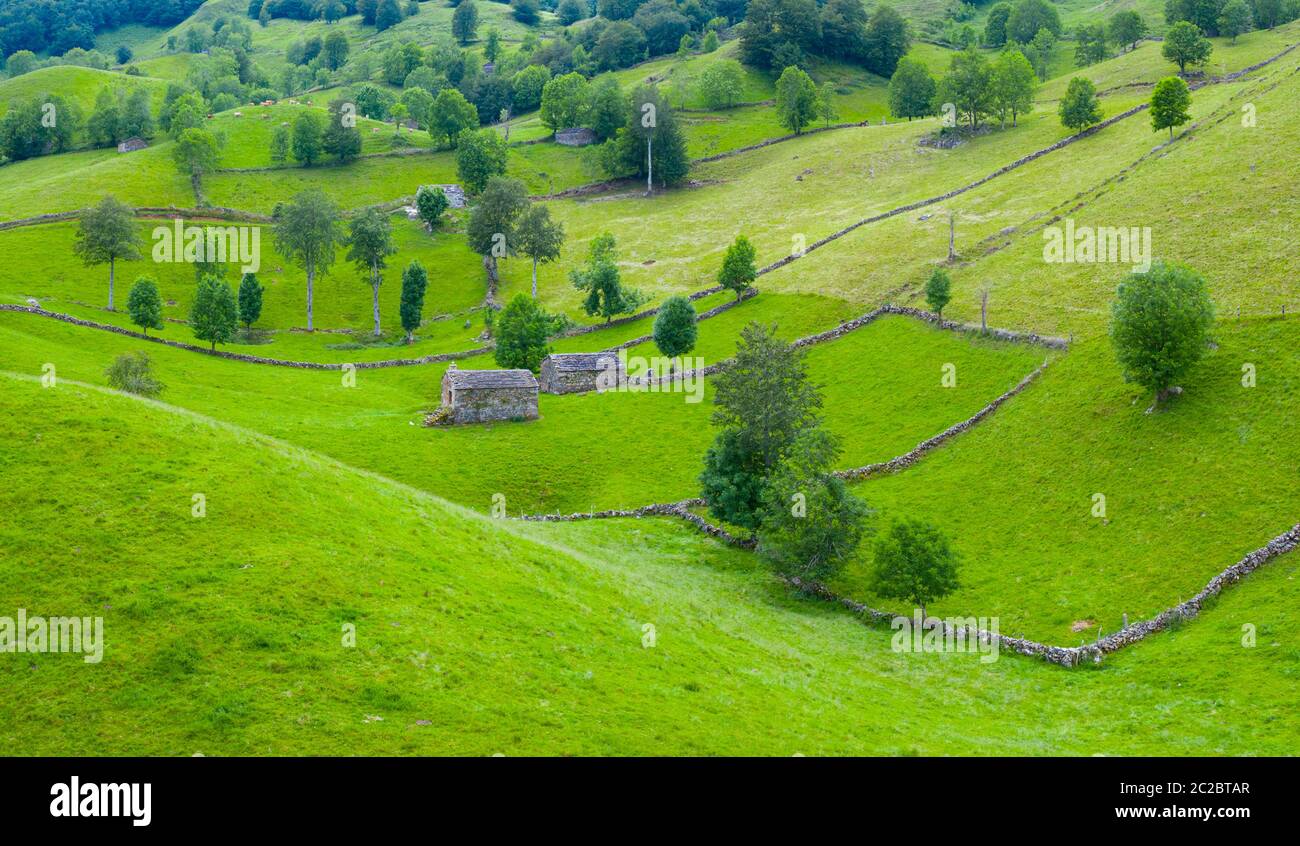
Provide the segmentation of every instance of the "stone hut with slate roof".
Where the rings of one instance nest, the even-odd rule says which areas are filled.
[[[448,423],[475,423],[538,418],[538,382],[530,371],[521,369],[503,370],[489,370],[459,369],[453,361],[444,374],[441,385],[443,407],[448,410]]]
[[[597,378],[604,374],[608,374],[603,382],[604,387],[612,388],[623,382],[625,376],[618,354],[610,352],[593,353],[552,354],[543,359],[540,370],[541,391],[554,394],[594,391],[598,389]]]

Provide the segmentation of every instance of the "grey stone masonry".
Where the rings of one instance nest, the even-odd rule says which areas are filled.
[[[540,385],[541,391],[554,394],[561,394],[593,391],[598,389],[597,377],[607,372],[612,376],[611,385],[620,384],[624,375],[619,357],[615,353],[604,352],[600,353],[552,353],[541,362]]]
[[[449,423],[475,423],[538,418],[538,382],[530,371],[521,369],[505,370],[460,370],[453,361],[444,374],[441,386],[443,407],[449,410]]]

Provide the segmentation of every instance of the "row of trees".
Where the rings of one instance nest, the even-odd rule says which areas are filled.
[[[953,104],[955,121],[963,121],[973,130],[987,117],[995,117],[1005,126],[1008,117],[1015,126],[1019,116],[1031,112],[1037,85],[1037,77],[1027,58],[1016,48],[1004,50],[991,62],[973,46],[952,56],[948,72],[937,83],[921,61],[907,58],[901,61],[889,85],[890,110],[895,117],[911,119],[939,114],[945,104]]]
[[[860,63],[873,72],[886,77],[892,75],[899,60],[908,50],[910,38],[906,22],[891,6],[878,5],[869,18],[859,0],[830,0],[821,6],[814,0],[749,0],[739,46],[745,63],[778,73],[791,65],[806,66],[810,54]]]

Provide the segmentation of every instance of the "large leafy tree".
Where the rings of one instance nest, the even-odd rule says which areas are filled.
[[[604,168],[612,176],[645,177],[648,194],[656,181],[664,187],[680,184],[689,174],[690,164],[685,137],[667,100],[655,86],[642,86],[632,97],[631,108],[625,111],[626,124],[602,150]]]
[[[149,276],[140,276],[133,284],[128,297],[128,312],[133,323],[139,326],[146,335],[149,328],[160,330],[164,328],[162,313],[162,302],[157,283]]]
[[[1203,277],[1192,269],[1179,264],[1155,262],[1147,272],[1136,273],[1119,287],[1116,300],[1112,306],[1111,339],[1125,378],[1155,392],[1154,408],[1172,393],[1172,387],[1204,356],[1214,319],[1214,308]]]
[[[234,337],[238,319],[237,304],[234,295],[224,280],[214,276],[202,276],[198,282],[195,297],[190,309],[189,322],[196,339],[209,342],[213,351],[218,343],[227,343]]]
[[[109,267],[108,310],[114,310],[114,295],[115,265],[117,260],[134,261],[141,257],[139,250],[141,242],[134,220],[132,209],[110,195],[103,198],[101,202],[81,215],[73,246],[74,253],[80,257],[87,267],[107,263]]]
[[[306,275],[307,331],[313,331],[313,297],[315,276],[319,272],[326,272],[334,261],[336,248],[339,242],[338,209],[320,189],[313,188],[300,193],[289,203],[280,206],[276,209],[274,234],[276,249],[302,267]]]
[[[1166,33],[1162,48],[1162,57],[1178,65],[1180,73],[1185,73],[1188,65],[1198,66],[1207,62],[1213,48],[1211,42],[1203,36],[1196,24],[1183,20],[1172,25]]]
[[[1007,39],[1023,44],[1029,43],[1041,29],[1046,29],[1055,37],[1061,37],[1062,27],[1058,12],[1047,0],[1016,0],[1007,21]]]
[[[413,332],[421,325],[423,304],[427,286],[427,274],[419,260],[413,260],[403,272],[401,296],[399,306],[400,321],[408,344],[413,341]]]
[[[429,118],[429,131],[432,136],[444,138],[449,146],[454,146],[457,139],[464,130],[478,127],[478,112],[460,91],[454,88],[445,88],[435,97]]]
[[[1080,25],[1075,31],[1076,50],[1075,55],[1076,65],[1082,67],[1097,63],[1106,58],[1106,33],[1104,25],[1100,23]]]
[[[821,38],[821,20],[815,0],[750,0],[745,15],[745,21],[740,40],[741,57],[745,63],[767,69],[780,70],[776,66],[779,51],[787,44],[799,51],[816,52]]]
[[[469,247],[484,258],[484,265],[490,280],[494,285],[498,274],[497,261],[515,253],[514,234],[517,221],[529,205],[527,189],[520,180],[495,175],[489,179],[485,188],[472,208],[466,230]]]
[[[930,116],[934,113],[934,100],[937,86],[935,81],[924,64],[920,60],[904,57],[899,63],[890,81],[888,93],[891,114],[898,118],[906,117],[909,121],[914,118]]]
[[[457,142],[456,158],[458,175],[467,190],[476,194],[484,189],[491,178],[505,173],[508,152],[508,148],[503,138],[495,131],[489,128],[477,130],[467,130],[462,133]]]
[[[797,134],[817,117],[818,92],[815,83],[804,71],[797,67],[791,66],[784,69],[776,85],[776,107],[779,121],[784,127]]]
[[[876,7],[866,25],[864,35],[864,62],[867,68],[878,75],[887,78],[892,76],[900,59],[906,54],[910,46],[910,38],[906,22],[898,12],[888,5],[881,5]]]
[[[701,74],[697,85],[706,104],[713,109],[730,109],[740,101],[744,83],[744,72],[740,63],[733,60],[724,60],[710,64]]]
[[[466,44],[475,39],[479,17],[477,7],[474,0],[461,0],[452,17],[452,33],[462,45]]]
[[[950,594],[959,587],[958,571],[959,559],[943,533],[933,525],[910,519],[894,521],[886,533],[877,539],[874,550],[874,577],[873,590],[882,597],[909,601],[920,607],[923,620],[927,615],[927,605]]]
[[[1062,125],[1074,132],[1078,132],[1100,121],[1101,111],[1094,84],[1088,78],[1076,77],[1070,80],[1065,94],[1058,106],[1058,110]]]
[[[676,358],[690,352],[695,346],[698,332],[696,310],[688,297],[678,295],[668,298],[661,306],[654,322],[652,333],[654,342],[661,353],[670,358]]]
[[[548,207],[539,204],[531,206],[520,215],[515,228],[514,243],[517,252],[529,258],[532,263],[532,298],[538,297],[537,272],[539,263],[547,263],[558,259],[566,235],[562,224],[552,219]]]
[[[1038,81],[1034,69],[1026,57],[1019,50],[1009,49],[1000,54],[993,64],[991,75],[992,107],[1004,126],[1008,114],[1014,127],[1019,115],[1031,112]]]
[[[990,113],[994,104],[992,84],[992,71],[987,59],[972,47],[953,56],[950,63],[950,68],[937,88],[936,103],[952,103],[958,114],[966,119],[973,130],[978,127],[980,119]]]
[[[372,303],[374,326],[373,335],[378,338],[381,334],[381,323],[379,303],[379,290],[382,283],[382,272],[386,267],[387,257],[397,252],[392,240],[391,225],[387,217],[375,209],[371,208],[353,217],[350,223],[347,257],[365,277],[372,290]]]
[[[1012,9],[1011,3],[999,2],[992,7],[988,14],[983,35],[983,42],[985,46],[994,48],[1004,46],[1008,41],[1007,25]]]
[[[13,161],[63,152],[70,150],[83,122],[81,109],[74,103],[56,95],[46,95],[33,99],[14,102],[0,120],[0,154]]]
[[[220,153],[218,139],[210,132],[203,129],[187,129],[178,138],[173,148],[173,160],[177,168],[181,173],[194,179],[200,178],[216,169],[219,165]]]
[[[1126,10],[1117,13],[1111,17],[1107,23],[1107,33],[1110,41],[1122,50],[1131,48],[1146,35],[1147,29],[1146,22],[1138,12],[1131,10]]]
[[[1182,125],[1190,120],[1189,108],[1191,103],[1190,91],[1185,81],[1178,77],[1168,77],[1158,82],[1152,96],[1150,110],[1154,132],[1167,128],[1172,140],[1175,127]]]
[[[291,144],[293,157],[305,166],[310,166],[319,160],[324,151],[323,140],[324,127],[322,119],[315,111],[306,111],[299,115],[293,123],[292,140]]]
[[[581,126],[585,118],[590,97],[589,84],[583,75],[575,72],[555,77],[543,85],[540,105],[540,120],[554,132],[563,129]]]
[[[327,123],[321,139],[321,146],[323,151],[335,156],[341,163],[353,160],[360,154],[362,147],[361,131],[356,127],[355,116],[345,109],[350,105],[344,98],[337,98],[329,104]]]
[[[638,291],[623,287],[617,263],[615,237],[606,232],[592,240],[586,265],[570,272],[571,281],[577,289],[587,293],[583,306],[584,312],[591,316],[602,316],[608,322],[615,316],[632,312],[646,300]]]
[[[1217,20],[1217,28],[1219,34],[1230,38],[1233,44],[1239,35],[1249,31],[1254,25],[1251,8],[1244,0],[1229,0],[1224,6]]]
[[[860,0],[828,0],[821,10],[821,25],[822,35],[819,49],[825,54],[834,58],[851,61],[864,59],[866,51],[865,32],[868,18],[864,7]]]
[[[714,517],[751,529],[758,529],[768,480],[803,431],[817,427],[822,400],[816,388],[809,382],[802,351],[777,339],[774,328],[752,323],[743,328],[733,363],[713,378],[715,408],[711,421],[722,430],[706,454],[704,470],[700,477],[702,495]]]

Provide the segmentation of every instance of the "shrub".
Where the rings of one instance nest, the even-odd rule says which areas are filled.
[[[109,385],[115,389],[149,397],[155,397],[163,391],[165,386],[155,378],[149,356],[142,351],[118,355],[105,372]]]

